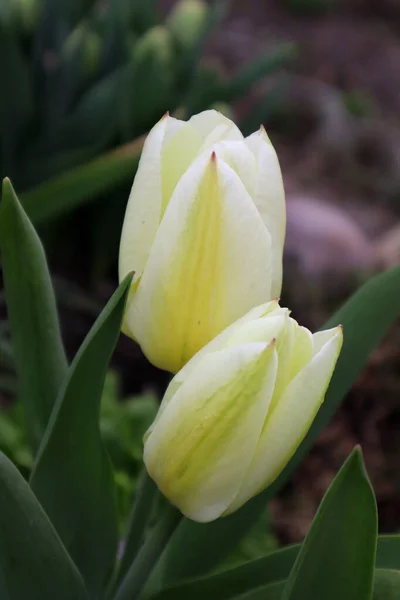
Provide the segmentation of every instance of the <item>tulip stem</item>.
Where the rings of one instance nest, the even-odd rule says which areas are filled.
[[[136,556],[143,542],[144,534],[145,529],[149,521],[151,511],[153,507],[158,493],[158,489],[154,482],[148,475],[146,470],[144,469],[141,475],[135,496],[125,541],[125,546],[118,570],[116,576],[116,581],[119,582],[125,575]]]
[[[139,597],[141,591],[157,563],[166,546],[182,518],[182,514],[174,507],[169,503],[165,508],[164,512],[148,537],[143,544],[138,553],[136,558],[128,570],[121,584],[116,593],[114,600],[134,600]]]

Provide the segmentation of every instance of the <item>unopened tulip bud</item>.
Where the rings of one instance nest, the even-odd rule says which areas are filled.
[[[165,67],[169,67],[172,61],[173,51],[173,47],[171,35],[167,28],[160,26],[155,26],[149,30],[135,43],[133,51],[133,59],[137,62],[156,61]]]
[[[206,22],[209,9],[208,4],[202,0],[181,0],[174,7],[167,20],[167,25],[177,41],[182,47],[187,49],[193,46],[200,36]]]
[[[195,356],[171,381],[155,420],[145,435],[144,460],[148,472],[160,489],[187,517],[200,522],[206,522],[231,513],[272,483],[282,471],[306,435],[322,403],[342,346],[342,328],[338,327],[312,335],[308,329],[299,326],[277,302],[273,301],[254,309],[223,332]]]
[[[210,110],[196,115],[186,122],[166,116],[152,129],[147,138],[127,206],[120,247],[119,274],[121,280],[131,271],[135,272],[124,321],[123,331],[139,343],[148,359],[159,367],[175,373],[195,354],[225,328],[256,306],[280,295],[282,275],[282,256],[285,232],[285,203],[281,172],[275,151],[263,128],[245,139],[233,122],[216,111]]]

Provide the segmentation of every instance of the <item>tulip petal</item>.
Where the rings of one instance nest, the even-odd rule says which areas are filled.
[[[127,205],[120,244],[119,263],[119,278],[121,282],[129,272],[135,271],[135,281],[140,277],[149,255],[150,249],[158,229],[161,215],[162,196],[161,173],[161,151],[165,132],[169,121],[176,121],[170,117],[165,116],[155,125],[148,135],[145,141],[137,172],[132,187]]]
[[[286,218],[285,197],[280,165],[275,151],[263,127],[259,131],[254,133],[245,139],[245,142],[256,158],[258,166],[258,174],[253,198],[263,220],[271,235],[272,241],[272,296],[280,296],[282,281],[282,258],[286,227]]]
[[[284,317],[287,313],[288,309],[280,308],[277,301],[274,300],[252,310],[246,315],[227,328],[198,352],[175,376],[170,383],[164,395],[154,422],[150,427],[149,431],[154,427],[171,399],[206,355],[234,345],[253,342],[268,342],[279,336],[284,325],[285,321]],[[271,313],[268,319],[263,317]]]
[[[258,212],[238,176],[224,161],[202,155],[190,166],[177,185],[155,238],[146,267],[136,294],[126,314],[126,320],[133,335],[139,342],[148,359],[159,367],[176,373],[197,352],[225,328],[251,309],[270,298],[270,236]]]
[[[272,483],[284,468],[305,436],[322,403],[338,357],[341,349],[343,336],[341,328],[334,328],[326,335],[325,343],[306,367],[302,369],[290,383],[278,403],[275,409],[270,408],[252,463],[243,482],[241,489],[234,501],[225,514],[231,513],[244,504],[247,500]]]
[[[255,192],[255,183],[256,183],[258,167],[254,155],[242,141],[226,141],[224,140],[214,144],[213,149],[218,157],[227,163],[237,174],[244,185],[249,194],[253,199]]]
[[[233,121],[226,117],[216,110],[211,109],[192,116],[188,122],[199,132],[203,140],[203,151],[211,149],[212,145],[222,140],[243,140],[243,135]]]
[[[201,147],[203,142],[202,137],[190,122],[181,122],[181,126],[175,128],[170,135],[166,136],[162,150],[162,163],[161,167],[162,177],[162,215],[163,215],[179,180],[199,153]]]
[[[295,322],[294,341],[289,378],[290,382],[309,362],[313,355],[313,336],[307,328],[300,326]],[[329,341],[330,337],[325,341]]]
[[[237,346],[207,355],[173,397],[146,441],[144,449],[144,459],[147,470],[163,493],[189,518],[202,522],[210,521],[219,517],[231,503],[237,492],[254,453],[266,414],[274,383],[277,365],[277,358],[274,344],[252,343]]]
[[[232,345],[229,341],[235,336],[236,332],[240,332],[243,325],[254,323],[254,327],[258,328],[258,320],[267,315],[274,316],[271,318],[279,317],[287,313],[288,309],[284,308],[280,308],[277,300],[273,300],[249,311],[245,316],[240,318],[214,338],[184,365],[177,373],[171,381],[164,395],[154,422],[150,429],[154,426],[171,399],[178,390],[206,355],[223,349]],[[254,336],[257,339],[243,339],[241,343],[253,341],[266,341],[259,333]],[[270,335],[269,339],[273,339],[274,335]]]

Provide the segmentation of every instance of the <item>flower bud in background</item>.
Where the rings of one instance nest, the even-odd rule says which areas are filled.
[[[126,211],[120,246],[119,273],[121,281],[130,270],[135,272],[122,330],[140,344],[147,358],[158,367],[175,373],[198,351],[224,329],[254,307],[280,294],[282,275],[282,258],[285,230],[285,204],[281,172],[276,154],[263,128],[245,139],[234,123],[216,111],[210,110],[196,115],[186,122],[166,116],[151,130],[146,140]]]
[[[176,4],[168,17],[167,22],[168,27],[175,38],[182,48],[189,49],[195,45],[205,25],[207,19],[209,8],[207,2],[200,0],[182,0]]]
[[[224,331],[194,357],[171,381],[154,422],[145,435],[144,460],[148,472],[165,496],[188,517],[199,522],[206,522],[231,513],[272,483],[282,471],[307,433],[321,405],[342,346],[342,330],[341,326],[313,335],[289,316],[289,310],[280,307],[275,300],[254,309]]]
[[[171,68],[173,61],[173,44],[171,35],[167,28],[160,25],[150,29],[143,35],[139,39],[134,41],[133,48],[132,57],[135,62],[140,62],[152,60],[156,61],[164,68]]]
[[[96,32],[92,31],[86,22],[83,21],[74,28],[66,39],[62,51],[61,58],[67,61],[78,55],[85,69],[85,71],[89,76],[93,76],[97,73],[99,66],[99,62],[101,51],[101,38]]]

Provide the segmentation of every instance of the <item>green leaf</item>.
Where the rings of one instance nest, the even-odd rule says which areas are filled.
[[[53,289],[43,247],[29,219],[21,206],[9,180],[4,179],[0,212],[0,244],[8,313],[11,324],[13,348],[28,436],[34,449],[38,447],[49,418],[59,390],[67,371],[67,363],[61,337]]]
[[[84,96],[74,112],[49,127],[38,142],[32,145],[25,160],[24,171],[24,181],[34,182],[52,175],[58,170],[64,169],[66,164],[75,162],[79,164],[83,160],[88,160],[101,151],[111,142],[117,133],[118,117],[115,107],[126,67],[122,67],[95,84]],[[69,164],[70,168],[76,165]],[[58,100],[54,97],[54,103]]]
[[[272,583],[262,587],[251,590],[248,592],[239,596],[235,597],[235,600],[281,600],[282,593],[286,582],[284,581],[276,581]]]
[[[394,535],[382,535],[378,537],[378,541],[376,563],[377,568],[393,570],[400,570],[400,534]]]
[[[257,58],[240,70],[227,84],[221,99],[226,102],[232,102],[246,94],[251,87],[263,77],[276,71],[294,58],[296,51],[296,46],[292,43],[286,43],[278,46]]]
[[[377,510],[374,493],[366,473],[360,449],[356,448],[344,464],[330,486],[323,499],[298,555],[282,594],[282,600],[307,600],[311,598],[324,598],[324,600],[369,600],[372,595],[378,524]]]
[[[400,597],[400,571],[381,569],[375,570],[373,600],[398,600]]]
[[[146,596],[154,600],[185,600],[189,598],[193,600],[227,600],[238,594],[249,592],[253,588],[263,588],[279,580],[283,588],[284,582],[288,577],[301,548],[301,544],[290,545],[270,553],[262,558],[247,562],[241,565],[206,577],[190,580],[177,586],[165,588],[158,593],[152,594],[150,590]],[[378,537],[376,561],[375,567],[382,569],[400,570],[400,535],[383,535]]]
[[[268,501],[287,480],[299,462],[307,453],[320,432],[330,419],[364,366],[370,353],[376,346],[400,314],[400,267],[396,267],[373,278],[360,288],[326,324],[324,328],[332,327],[340,323],[344,326],[344,345],[333,378],[325,399],[315,421],[305,439],[292,459],[273,485],[250,501],[234,514],[205,525],[184,519],[178,528],[150,583],[153,590],[163,585],[171,585],[181,580],[202,575],[214,569],[235,547],[260,516]],[[214,542],[210,545],[210,538]]]
[[[227,600],[239,594],[246,593],[254,587],[264,587],[279,580],[287,579],[300,549],[300,545],[293,545],[272,553],[263,558],[248,562],[240,566],[206,577],[189,581],[178,586],[168,587],[154,594],[149,591],[146,596],[154,600],[184,600],[188,598],[192,600]]]
[[[88,590],[94,598],[99,597],[105,588],[114,565],[117,542],[117,527],[114,482],[110,461],[104,449],[99,430],[99,418],[101,394],[108,364],[119,335],[126,297],[131,279],[130,274],[115,292],[84,341],[71,366],[65,383],[58,398],[41,446],[31,480],[31,486],[49,516],[65,546],[71,555],[83,576]]]
[[[374,584],[372,600],[398,600],[400,597],[400,572],[396,571],[376,569],[374,577]],[[256,588],[238,596],[231,596],[237,600],[281,600],[286,581],[276,581],[265,586]],[[191,598],[193,596],[186,596]]]
[[[60,600],[89,600],[81,576],[61,542],[51,523],[26,482],[10,461],[0,452],[0,591],[7,590],[7,595],[1,594],[2,600]]]
[[[128,144],[101,156],[92,161],[68,171],[41,184],[22,195],[21,200],[26,212],[34,223],[46,222],[69,212],[77,207],[95,199],[98,194],[106,192],[120,183],[132,181],[145,137],[141,137]]]

